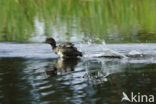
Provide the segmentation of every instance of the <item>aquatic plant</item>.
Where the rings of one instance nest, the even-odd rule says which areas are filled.
[[[0,0],[1,9],[0,10],[1,15],[0,16],[0,41],[28,41],[31,37],[36,36],[34,20],[37,18],[40,21],[44,23],[44,35],[49,36],[54,35],[54,30],[68,37],[67,40],[70,40],[71,34],[83,35],[86,37],[93,37],[93,42],[95,37],[100,39],[96,42],[104,40],[107,42],[156,42],[156,28],[155,30],[156,24],[156,0],[6,0]]]

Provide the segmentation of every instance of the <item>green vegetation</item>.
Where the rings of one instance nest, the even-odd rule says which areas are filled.
[[[63,31],[61,28],[66,27],[64,34],[70,37],[73,32],[78,35],[85,35],[85,37],[95,38],[95,37],[100,39],[96,41],[106,40],[104,41],[112,43],[115,42],[156,42],[156,0],[0,0],[0,8],[1,6],[0,13],[0,41],[28,41],[32,37],[38,34],[35,34],[35,29],[34,22],[35,18],[44,23],[45,29],[44,27],[45,33],[43,34],[49,36],[53,35],[52,28],[57,28],[57,31]]]

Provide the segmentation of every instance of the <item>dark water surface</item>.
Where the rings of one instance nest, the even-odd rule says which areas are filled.
[[[84,53],[84,57],[80,59],[76,60],[62,60],[52,53],[49,46],[45,44],[28,44],[6,43],[0,43],[0,103],[5,104],[121,104],[122,94],[124,91],[129,97],[131,92],[133,92],[136,94],[140,93],[146,95],[156,95],[156,55],[155,57],[156,49],[156,44],[108,44],[106,49],[106,45],[98,44],[75,44]],[[128,54],[134,57],[129,58],[117,59],[101,58],[96,58],[98,52],[101,55],[113,52],[107,48],[112,49],[124,55]],[[138,57],[133,54],[143,54],[143,56]]]

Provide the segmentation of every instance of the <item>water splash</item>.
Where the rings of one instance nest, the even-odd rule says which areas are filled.
[[[78,49],[79,50],[83,52],[83,59],[94,58],[101,58],[103,59],[108,58],[113,58],[117,57],[117,56],[122,58],[122,60],[126,60],[124,56],[128,56],[128,61],[131,61],[135,63],[137,62],[154,63],[156,62],[156,51],[155,44],[144,44],[144,47],[140,47],[140,44],[136,45],[132,44],[109,44],[105,45],[105,43],[101,44],[97,44],[91,43],[90,44],[76,43],[75,45]],[[44,58],[42,59],[49,58],[58,58],[58,56],[54,53],[52,51],[50,45],[46,44],[34,43],[36,44],[27,44],[9,43],[0,43],[0,57],[14,57],[33,58]],[[139,52],[133,51],[131,50],[137,50],[135,49],[140,50]],[[136,57],[136,53],[138,55],[139,53],[139,56]],[[140,56],[141,55],[143,56]]]
[[[138,51],[134,50],[131,51],[127,54],[132,55],[142,55],[142,53]]]

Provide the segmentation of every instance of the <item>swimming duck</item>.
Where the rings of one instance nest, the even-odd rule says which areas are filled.
[[[62,58],[75,58],[79,56],[82,56],[82,52],[78,51],[76,47],[75,48],[74,44],[70,43],[71,42],[62,43],[57,46],[56,45],[56,41],[52,38],[47,38],[45,42],[46,43],[50,44],[54,52]]]

